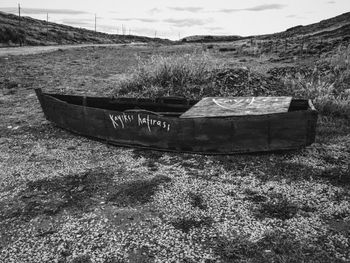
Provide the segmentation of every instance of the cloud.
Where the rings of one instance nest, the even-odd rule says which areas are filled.
[[[277,4],[262,4],[264,5],[259,5],[254,7],[248,8],[247,8],[244,10],[251,11],[257,11],[272,10],[281,9],[285,7],[285,5]]]
[[[160,13],[161,11],[161,9],[157,8],[153,8],[148,11],[148,12],[152,14],[156,13]]]
[[[208,19],[204,20],[200,19],[190,19],[192,18],[184,19],[176,19],[171,18],[167,19],[164,19],[163,22],[169,23],[173,25],[174,26],[180,27],[195,26],[199,26],[204,25],[210,22]]]
[[[223,27],[215,26],[211,26],[209,27],[205,27],[205,29],[210,30],[216,31],[219,30],[224,30],[224,28]]]
[[[176,11],[183,11],[194,12],[198,12],[204,9],[201,7],[168,7],[168,9]]]
[[[121,21],[137,21],[150,23],[157,22],[160,20],[149,18],[116,18],[112,20]]]
[[[14,7],[10,8],[12,7],[2,7],[1,6],[0,11],[8,13],[18,13],[18,9]]]
[[[100,32],[108,32],[112,34],[116,34],[117,33],[121,34],[122,33],[120,29],[114,26],[108,25],[98,25],[97,27]],[[131,32],[132,34],[132,31]]]
[[[83,14],[87,14],[87,12],[75,10],[69,9],[51,9],[33,8],[21,8],[21,13],[25,15],[26,14],[47,14],[45,13],[54,14],[68,14],[72,15]]]
[[[305,17],[293,14],[289,15],[287,15],[286,18],[293,18],[300,19],[304,19]]]
[[[270,10],[275,10],[282,9],[286,6],[285,5],[279,4],[261,4],[263,5],[259,5],[248,8],[238,9],[220,9],[219,12],[230,13],[234,12],[247,11],[252,11],[256,12]]]
[[[337,2],[335,1],[328,1],[325,3],[331,4],[335,4]]]
[[[64,24],[76,26],[81,27],[91,26],[94,22],[92,21],[90,22],[86,20],[85,21],[80,19],[75,20],[71,19],[64,19],[60,21]]]
[[[157,32],[154,29],[142,27],[136,27],[132,29],[132,33],[137,35],[141,35],[154,37],[156,33],[158,35],[156,36],[160,36],[162,34],[159,32],[155,33]]]

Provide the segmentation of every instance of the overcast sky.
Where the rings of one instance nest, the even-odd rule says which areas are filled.
[[[125,32],[138,35],[153,36],[174,39],[191,35],[201,34],[222,35],[239,35],[243,36],[278,32],[293,26],[314,23],[350,11],[350,0],[225,0],[142,0],[127,0],[123,1],[113,0],[45,0],[0,0],[0,11],[18,13],[18,3],[20,3],[22,15],[44,20],[49,12],[49,21],[90,29],[94,29],[95,12],[97,16],[97,31],[122,34],[122,25],[125,29]]]

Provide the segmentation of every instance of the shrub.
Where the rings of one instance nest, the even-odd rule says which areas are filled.
[[[13,27],[10,26],[6,27],[0,28],[0,42],[3,43],[23,43],[25,40],[25,32],[21,29],[17,29]]]
[[[213,69],[219,67],[218,62],[206,53],[192,53],[194,54],[174,55],[166,57],[160,55],[156,55],[145,61],[138,60],[138,65],[132,73],[131,77],[121,82],[116,92],[122,95],[125,94],[139,96],[156,96],[175,95],[192,97],[201,92],[200,86],[209,83],[212,77]]]

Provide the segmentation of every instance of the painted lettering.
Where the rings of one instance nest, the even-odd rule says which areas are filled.
[[[135,119],[136,123],[134,121],[134,115],[132,114],[127,114],[124,113],[116,115],[110,114],[109,113],[109,117],[112,122],[113,127],[116,129],[123,129],[127,127],[128,126],[132,125],[133,121],[138,127],[146,126],[148,131],[151,133],[152,131],[152,127],[158,127],[167,131],[168,133],[170,130],[170,125],[171,124],[166,121],[159,119],[157,116],[149,115],[142,116],[141,114],[137,114],[137,119]]]
[[[112,122],[114,128],[115,128],[119,127],[118,123],[114,120],[114,116],[110,114],[109,115],[109,116]]]

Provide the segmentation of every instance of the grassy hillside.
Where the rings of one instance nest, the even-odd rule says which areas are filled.
[[[290,28],[283,32],[273,34],[269,34],[265,35],[244,37],[236,36],[217,36],[203,35],[189,36],[182,39],[183,42],[211,42],[234,41],[244,39],[252,39],[256,40],[269,39],[274,39],[301,38],[306,39],[312,41],[312,40],[322,38],[328,40],[349,41],[350,37],[350,12],[329,19],[323,20],[317,23],[312,24],[304,26],[301,25]]]
[[[350,37],[350,31],[348,30],[350,25],[350,12],[328,19],[323,20],[317,23],[312,24],[304,26],[296,26],[288,29],[284,32],[274,35],[292,36],[296,35],[313,36],[319,36],[321,35],[327,37]]]
[[[19,24],[18,16],[11,14],[0,12],[0,46],[23,45],[44,45],[67,44],[85,44],[89,43],[100,44],[123,43],[134,42],[148,42],[152,41],[165,42],[168,40],[130,35],[115,35],[98,32],[81,28],[78,28],[65,25],[48,22],[27,17],[21,17],[21,20]]]

